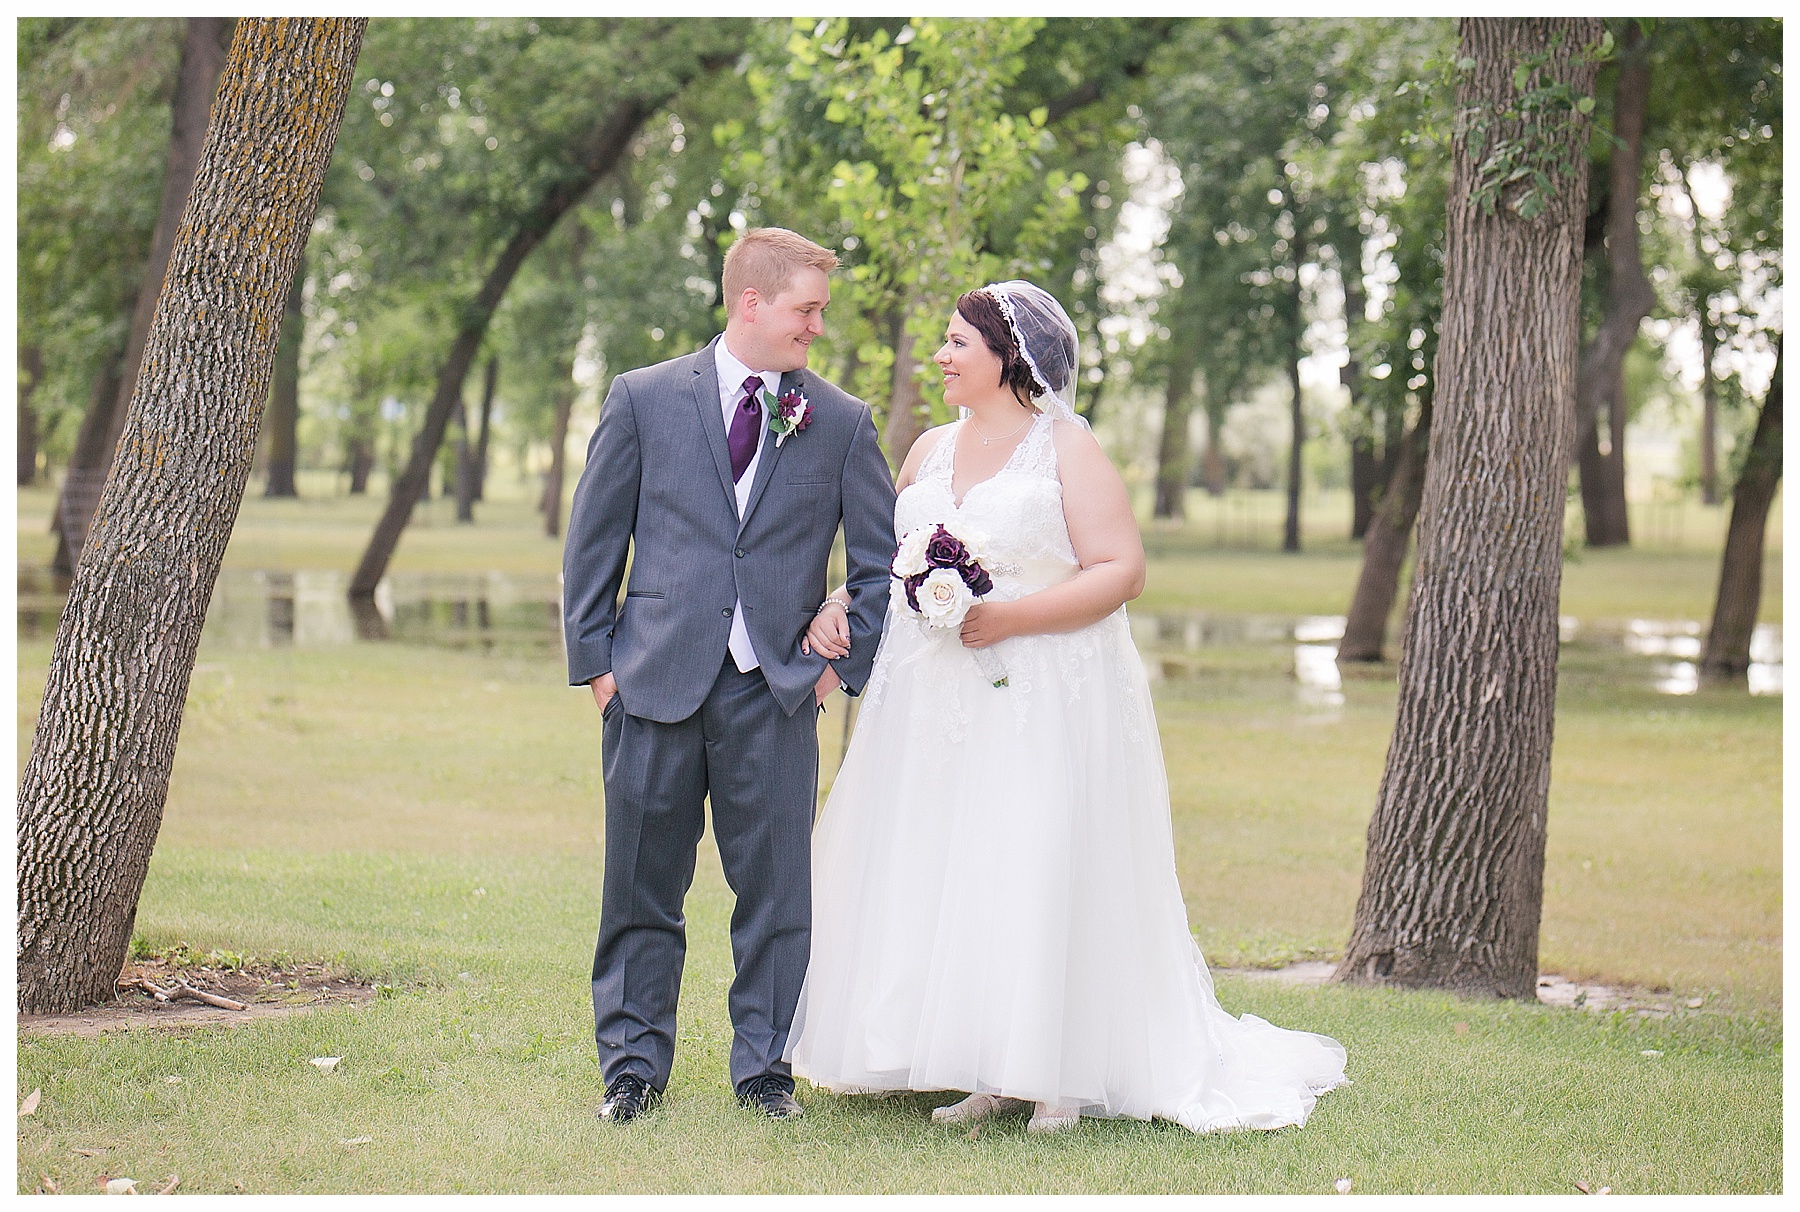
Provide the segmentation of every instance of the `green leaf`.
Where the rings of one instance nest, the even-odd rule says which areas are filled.
[[[1576,101],[1575,107],[1581,114],[1590,114],[1594,111],[1596,103],[1594,98],[1590,96],[1583,96]]]

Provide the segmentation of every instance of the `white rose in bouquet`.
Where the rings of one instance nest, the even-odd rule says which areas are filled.
[[[939,568],[927,575],[916,591],[919,612],[926,625],[942,628],[956,627],[961,625],[975,599],[961,575],[953,569]]]
[[[891,568],[892,573],[898,577],[907,577],[925,572],[927,568],[925,553],[934,528],[929,526],[921,526],[914,529],[901,538]]]
[[[959,527],[952,532],[963,543],[971,558],[979,565],[984,565],[989,561],[991,554],[988,537],[985,532],[971,528]]]

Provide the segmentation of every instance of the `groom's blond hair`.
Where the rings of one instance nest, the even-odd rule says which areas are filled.
[[[773,299],[788,287],[799,267],[811,266],[828,274],[839,266],[839,260],[835,253],[790,230],[774,227],[747,230],[727,251],[724,259],[721,285],[728,318],[734,314],[745,289],[755,289],[765,299]]]

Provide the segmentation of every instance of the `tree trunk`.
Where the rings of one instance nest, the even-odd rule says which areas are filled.
[[[1352,540],[1365,540],[1376,511],[1376,502],[1384,487],[1380,475],[1381,460],[1377,455],[1371,436],[1358,436],[1350,442],[1350,482],[1353,510],[1351,536]]]
[[[1165,407],[1160,440],[1153,517],[1178,521],[1185,518],[1185,495],[1190,467],[1190,452],[1188,432],[1194,368],[1193,361],[1184,351],[1169,368],[1165,396]]]
[[[1366,299],[1361,270],[1361,232],[1351,233],[1340,226],[1334,230],[1333,241],[1338,250],[1339,274],[1343,286],[1346,335],[1350,348],[1346,363],[1339,371],[1340,383],[1348,393],[1351,412],[1358,410],[1362,396],[1362,366],[1355,353],[1356,326],[1366,315]],[[1367,434],[1351,441],[1350,481],[1353,511],[1351,538],[1355,541],[1364,539],[1372,519],[1377,497],[1383,484],[1391,477],[1392,469],[1383,475],[1374,447],[1372,414]]]
[[[1782,386],[1781,345],[1778,340],[1776,365],[1745,461],[1735,485],[1715,607],[1701,662],[1701,674],[1714,679],[1740,679],[1748,668],[1750,644],[1760,606],[1766,522],[1780,482],[1782,458]]]
[[[1713,506],[1720,503],[1717,468],[1717,425],[1718,403],[1717,381],[1713,368],[1717,347],[1717,335],[1708,318],[1710,300],[1701,299],[1697,308],[1703,356],[1702,363],[1703,376],[1701,386],[1703,406],[1699,448],[1699,471],[1704,505]]]
[[[1609,161],[1605,248],[1608,267],[1608,303],[1602,323],[1581,357],[1576,396],[1577,434],[1588,545],[1599,547],[1626,544],[1623,462],[1624,399],[1622,387],[1623,362],[1643,320],[1656,305],[1656,294],[1642,267],[1638,220],[1643,139],[1650,89],[1649,51],[1637,21],[1626,21],[1621,36],[1613,118],[1615,142]],[[1591,437],[1603,407],[1616,414],[1611,428],[1617,437],[1609,456],[1600,456],[1596,439]],[[1590,486],[1590,475],[1601,481]]]
[[[455,405],[452,418],[457,434],[453,458],[454,471],[451,478],[454,486],[456,520],[460,523],[473,523],[474,480],[474,450],[465,402],[459,397]]]
[[[498,354],[491,354],[486,370],[479,425],[479,435],[475,449],[473,500],[480,501],[485,500],[485,482],[489,466],[489,454],[492,410],[497,388]]]
[[[541,508],[544,513],[545,536],[555,538],[561,534],[563,500],[566,469],[566,446],[572,409],[577,389],[569,376],[564,376],[564,381],[559,384],[554,399],[555,407],[551,438],[551,465],[546,478]]]
[[[347,470],[350,478],[349,491],[350,495],[366,495],[369,478],[375,463],[375,455],[373,439],[365,435],[350,438],[348,444]]]
[[[1305,424],[1300,373],[1300,364],[1303,358],[1304,315],[1301,294],[1300,271],[1306,256],[1305,218],[1297,204],[1293,210],[1295,233],[1292,241],[1293,291],[1291,302],[1291,343],[1288,362],[1292,388],[1291,433],[1283,550],[1296,553],[1301,550],[1300,515],[1303,446],[1305,438]]]
[[[51,523],[59,541],[52,562],[52,573],[62,579],[73,575],[110,462],[110,426],[118,387],[122,351],[104,357],[92,383],[89,403],[77,432]]]
[[[1221,444],[1222,431],[1227,404],[1225,392],[1216,390],[1214,378],[1202,375],[1203,403],[1207,419],[1206,447],[1201,460],[1201,481],[1208,494],[1216,498],[1224,494],[1226,487],[1226,471]]]
[[[139,372],[147,337],[197,166],[225,56],[224,41],[231,24],[230,18],[196,17],[187,19],[171,112],[171,135],[158,215],[124,350],[112,377],[112,394],[93,401],[92,433],[79,461],[72,456],[58,513],[64,519],[56,564],[58,571],[71,571],[79,559],[102,483],[106,480]],[[84,416],[83,433],[90,429],[90,419]]]
[[[1598,18],[1461,19],[1458,59],[1473,62],[1457,89],[1458,113],[1492,115],[1489,139],[1519,139],[1579,167],[1552,176],[1554,191],[1541,215],[1526,221],[1512,209],[1520,184],[1507,186],[1491,216],[1474,203],[1478,164],[1466,128],[1454,143],[1440,343],[1433,374],[1435,407],[1416,561],[1401,650],[1399,708],[1371,826],[1352,938],[1337,973],[1340,980],[1534,999],[1556,679],[1563,516],[1579,346],[1587,120],[1570,110],[1536,131],[1500,116],[1516,92],[1512,75],[1524,56],[1543,52],[1545,76],[1591,94],[1596,68],[1582,51],[1599,41],[1604,27]]]
[[[904,461],[913,444],[926,428],[924,411],[926,407],[916,375],[918,363],[914,355],[915,338],[906,327],[906,317],[910,313],[913,300],[909,297],[908,306],[901,307],[891,323],[895,356],[892,370],[889,406],[883,433],[883,442],[890,465],[897,470]]]
[[[289,287],[273,373],[273,382],[264,428],[268,432],[266,497],[298,497],[295,477],[297,454],[298,395],[301,347],[304,337],[303,293],[305,274],[303,254]]]
[[[653,95],[629,97],[617,104],[589,135],[586,145],[575,159],[578,170],[553,182],[519,223],[471,303],[460,311],[461,322],[440,370],[434,394],[419,432],[415,436],[407,464],[393,484],[387,505],[358,564],[348,591],[351,597],[371,597],[382,578],[417,503],[424,497],[431,465],[441,445],[454,407],[460,401],[464,382],[501,299],[526,257],[598,180],[612,170],[642,124],[687,82],[678,76],[662,82],[662,90]],[[697,66],[700,71],[718,65],[714,60],[702,60]]]
[[[43,359],[41,346],[22,346],[19,351],[18,398],[18,486],[22,488],[32,485],[36,481],[39,432],[36,415],[31,406],[31,397],[43,377]]]
[[[1608,449],[1601,451],[1599,419],[1588,431],[1580,450],[1579,463],[1586,544],[1592,548],[1629,545],[1629,519],[1625,494],[1625,444],[1624,435],[1626,408],[1623,367],[1605,400]]]
[[[1429,398],[1423,403],[1418,421],[1401,444],[1394,474],[1390,477],[1364,539],[1363,561],[1337,657],[1338,661],[1378,662],[1383,659],[1386,624],[1397,596],[1399,580],[1425,487],[1432,411]]]
[[[141,888],[160,824],[187,688],[206,608],[249,474],[287,288],[301,256],[353,76],[365,19],[243,19],[239,21],[218,93],[218,118],[207,139],[177,238],[120,444],[116,473],[109,478],[60,623],[34,740],[21,782],[17,835],[19,1011],[65,1012],[112,997],[129,941]]]

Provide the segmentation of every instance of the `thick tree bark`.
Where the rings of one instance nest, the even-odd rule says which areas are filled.
[[[1399,710],[1368,838],[1366,865],[1352,936],[1337,975],[1341,980],[1534,999],[1555,694],[1563,516],[1579,344],[1585,172],[1558,172],[1545,212],[1527,221],[1512,209],[1511,185],[1491,216],[1473,203],[1478,168],[1465,127],[1455,144],[1448,218],[1442,329],[1433,378],[1435,407],[1415,569],[1402,642]],[[1458,59],[1472,61],[1456,92],[1459,113],[1493,116],[1489,138],[1520,138],[1580,165],[1589,123],[1570,110],[1534,132],[1501,117],[1523,55],[1546,53],[1545,76],[1590,94],[1596,67],[1584,54],[1603,34],[1599,18],[1463,19]]]
[[[268,434],[265,497],[298,497],[296,481],[300,356],[304,335],[303,291],[305,276],[303,255],[288,290],[274,367],[271,394],[263,428]]]
[[[159,210],[124,349],[117,366],[110,369],[112,394],[95,397],[84,420],[76,454],[71,459],[57,511],[63,522],[55,566],[59,572],[70,573],[80,557],[100,488],[108,474],[142,362],[143,353],[178,228],[191,189],[225,57],[225,41],[232,19],[213,17],[187,18],[171,112],[171,134]]]
[[[19,487],[27,487],[36,482],[39,432],[36,415],[31,404],[31,397],[44,375],[41,346],[21,346],[19,351],[18,394],[18,439],[17,458]]]
[[[1398,593],[1399,579],[1425,488],[1432,408],[1428,398],[1422,405],[1419,419],[1402,443],[1394,473],[1389,479],[1364,539],[1363,560],[1338,653],[1338,661],[1378,662],[1383,659],[1386,625]]]
[[[1186,349],[1169,368],[1165,396],[1165,406],[1159,446],[1153,517],[1178,521],[1185,518],[1185,495],[1190,467],[1190,450],[1188,433],[1194,368],[1193,359]]]
[[[218,118],[207,139],[174,248],[118,451],[60,623],[34,740],[21,782],[18,821],[18,1007],[21,1012],[66,1011],[112,997],[163,811],[187,687],[206,609],[249,474],[287,288],[304,247],[352,79],[365,19],[244,19],[239,22],[218,93]]]
[[[1608,271],[1608,305],[1599,329],[1582,354],[1576,396],[1577,432],[1587,544],[1594,547],[1625,545],[1629,540],[1624,494],[1624,429],[1623,362],[1642,322],[1656,304],[1655,290],[1643,270],[1638,225],[1643,138],[1650,93],[1649,50],[1637,21],[1626,21],[1621,35],[1613,117],[1614,143],[1608,166],[1608,195],[1605,242]],[[1610,453],[1602,457],[1593,431],[1603,410],[1609,414],[1613,441]]]
[[[371,597],[387,568],[416,505],[425,495],[431,465],[438,451],[467,376],[497,308],[523,261],[598,180],[615,167],[638,130],[687,80],[680,76],[666,81],[663,89],[652,95],[632,96],[618,103],[593,130],[574,162],[574,171],[551,184],[520,221],[471,302],[460,311],[460,325],[439,372],[435,392],[419,432],[415,435],[407,465],[395,480],[386,507],[359,562],[348,591],[351,597]],[[725,60],[704,58],[695,65],[695,71],[711,70]]]
[[[1732,510],[1722,561],[1717,598],[1701,662],[1702,674],[1713,679],[1742,679],[1750,663],[1749,650],[1760,605],[1766,523],[1780,481],[1782,460],[1782,382],[1781,345],[1778,340],[1776,365],[1745,462],[1732,494]]]

